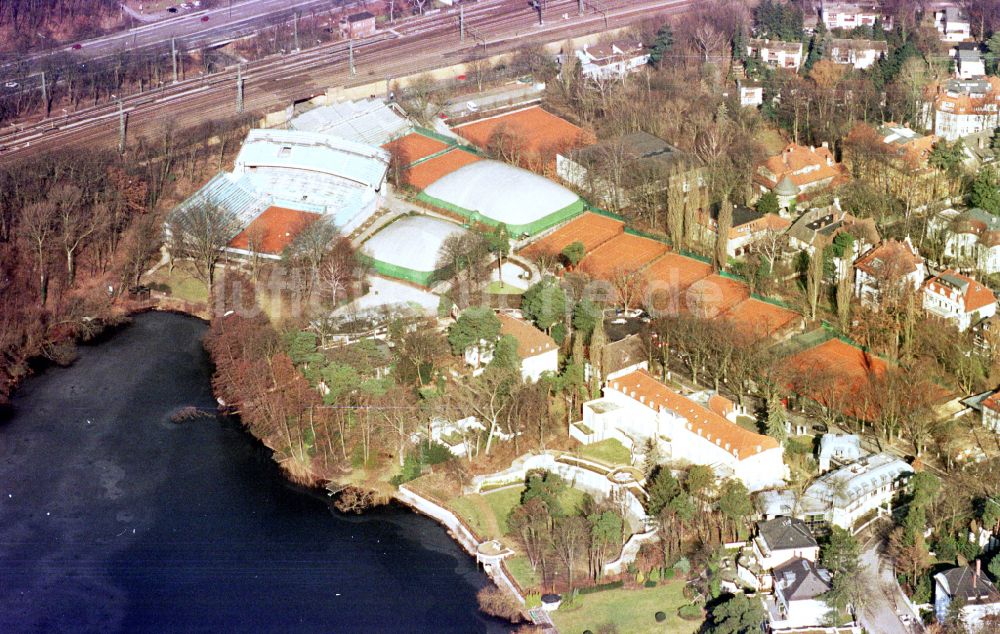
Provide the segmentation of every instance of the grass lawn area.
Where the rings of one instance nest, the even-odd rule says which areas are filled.
[[[508,533],[507,520],[513,508],[519,504],[523,487],[512,487],[484,494],[477,494],[462,496],[452,499],[449,505],[458,514],[481,536],[489,539],[502,537]],[[560,497],[560,503],[565,514],[574,514],[581,505],[586,493],[577,489],[567,488]]]
[[[616,439],[612,438],[595,443],[583,446],[579,451],[581,456],[609,464],[616,465],[631,465],[630,452]]]
[[[487,292],[494,294],[507,294],[514,295],[523,293],[524,289],[520,288],[501,282],[497,280],[490,283],[487,287]]]
[[[172,275],[169,271],[169,266],[163,266],[152,275],[142,281],[156,290],[168,292],[171,297],[193,303],[202,303],[207,301],[208,297],[207,287],[204,281],[195,276],[193,268],[188,262],[180,262],[175,265]]]
[[[755,418],[748,416],[737,416],[736,422],[740,426],[749,431],[756,433],[760,433],[760,429],[757,422]]]
[[[682,620],[677,614],[677,608],[690,602],[682,596],[683,582],[673,581],[656,587],[633,590],[618,589],[578,596],[574,606],[557,610],[550,614],[556,626],[564,634],[578,634],[588,629],[596,632],[605,623],[612,623],[618,632],[633,634],[654,633],[689,634],[697,631],[700,626],[699,622]],[[663,611],[667,618],[663,623],[657,623],[654,616],[657,611]]]
[[[531,567],[527,557],[523,555],[516,555],[505,560],[505,564],[509,572],[523,589],[529,589],[538,587],[541,581],[537,573]]]
[[[452,510],[462,517],[476,533],[485,538],[500,537],[491,534],[487,529],[487,520],[483,511],[482,505],[477,503],[473,498],[481,497],[477,495],[457,497],[449,502]]]

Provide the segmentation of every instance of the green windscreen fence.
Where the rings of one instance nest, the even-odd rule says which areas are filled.
[[[569,205],[530,223],[520,224],[514,224],[506,223],[509,233],[514,236],[525,234],[533,236],[547,229],[581,214],[585,209],[586,205],[584,201],[579,198]],[[431,206],[457,214],[464,218],[471,224],[480,223],[495,227],[502,222],[483,215],[479,212],[467,209],[430,196],[422,192],[416,197],[421,201]]]

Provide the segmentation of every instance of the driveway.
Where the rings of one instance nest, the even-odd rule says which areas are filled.
[[[902,592],[895,578],[891,562],[884,558],[879,551],[883,544],[881,538],[873,538],[864,547],[861,557],[861,570],[858,582],[868,589],[868,603],[858,616],[861,624],[867,631],[882,634],[912,634],[924,631],[919,622],[918,615],[913,615],[902,596]],[[902,621],[900,615],[910,615],[912,625],[908,625]]]

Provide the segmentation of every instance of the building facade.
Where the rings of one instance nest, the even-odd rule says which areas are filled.
[[[735,423],[736,410],[730,400],[702,392],[702,402],[680,395],[641,369],[607,381],[603,391],[603,397],[583,404],[583,421],[571,426],[570,435],[585,445],[614,437],[633,453],[633,462],[640,463],[644,458],[643,450],[648,441],[655,442],[663,461],[673,464],[698,464],[711,466],[719,478],[731,477],[741,480],[751,492],[781,485],[788,474],[783,461],[783,448],[775,439],[749,431]]]
[[[868,68],[887,55],[888,49],[887,43],[883,41],[844,39],[832,39],[828,48],[829,58],[836,63],[849,65],[857,69],[864,69]]]
[[[996,314],[996,298],[991,290],[971,278],[948,269],[928,280],[922,290],[922,306],[927,313],[954,323],[959,331],[966,331],[972,324]]]
[[[786,42],[777,40],[751,39],[747,46],[747,56],[752,57],[759,57],[761,61],[772,67],[788,69],[797,72],[803,62],[803,44],[799,42]]]
[[[934,133],[946,140],[953,141],[966,136],[995,129],[1000,123],[1000,77],[985,77],[971,80],[954,79],[945,81],[934,96],[932,109]]]

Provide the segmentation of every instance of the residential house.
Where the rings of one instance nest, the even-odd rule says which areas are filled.
[[[981,402],[982,412],[982,422],[984,427],[996,433],[1000,433],[1000,389],[990,394]]]
[[[776,214],[765,214],[745,206],[734,206],[732,221],[727,240],[727,252],[730,258],[739,258],[750,253],[757,242],[770,236],[783,234],[791,225],[791,221]],[[718,227],[718,209],[701,211],[698,215],[698,224],[703,244],[715,244]]]
[[[963,163],[973,171],[978,172],[983,166],[996,162],[1000,156],[1000,149],[993,148],[993,141],[995,134],[995,129],[988,129],[965,136],[962,140],[962,151],[964,156]]]
[[[773,603],[766,602],[770,625],[773,630],[800,628],[814,628],[825,624],[827,615],[830,609],[823,596],[832,589],[829,571],[817,567],[814,562],[803,558],[795,558],[774,569],[774,590]]]
[[[960,614],[964,625],[971,630],[978,629],[986,615],[1000,615],[1000,592],[981,570],[981,560],[977,559],[974,567],[967,565],[953,568],[937,573],[934,577],[935,586],[934,595],[934,610],[938,620],[943,622],[948,615],[951,603],[957,600],[961,602]]]
[[[682,151],[663,140],[646,132],[638,132],[621,136],[556,156],[556,173],[564,181],[594,194],[602,203],[617,207],[627,206],[630,202],[625,189],[630,176],[638,178],[643,187],[649,187],[651,194],[656,195],[662,192],[664,180],[680,179],[682,188],[686,191],[708,184],[704,166],[694,155]],[[621,182],[598,176],[599,166],[606,163],[618,166],[622,175]]]
[[[719,478],[732,477],[742,481],[751,492],[782,485],[787,473],[783,460],[783,446],[773,438],[747,430],[734,422],[739,411],[728,399],[710,392],[683,396],[653,377],[646,370],[637,370],[604,382],[603,397],[583,404],[583,422],[571,425],[570,435],[585,445],[614,437],[632,452],[633,462],[641,463],[647,441],[656,442],[662,461],[673,465],[696,464],[711,466]]]
[[[772,570],[795,558],[803,558],[814,562],[818,560],[819,546],[809,529],[802,520],[787,516],[778,516],[757,522],[756,536],[743,547],[737,560],[737,576],[746,585],[759,591],[767,591],[772,589],[774,584]]]
[[[926,281],[923,289],[922,306],[927,313],[954,322],[959,331],[964,331],[979,320],[996,315],[996,298],[991,290],[971,278],[948,269]]]
[[[825,207],[819,207],[808,210],[797,218],[787,232],[788,246],[792,252],[805,251],[812,257],[815,253],[817,244],[821,242],[825,245],[832,244],[837,237],[845,232],[853,238],[849,251],[843,252],[835,258],[836,271],[843,275],[848,269],[849,265],[856,261],[867,249],[881,240],[873,219],[858,219],[841,208],[839,200],[835,198],[832,204]]]
[[[857,69],[867,69],[889,53],[886,41],[845,39],[832,39],[827,48],[829,59],[837,63],[849,65]]]
[[[828,29],[840,29],[851,30],[860,26],[867,26],[874,27],[877,22],[881,21],[883,29],[888,30],[892,29],[892,20],[883,14],[880,4],[877,0],[871,0],[859,2],[845,1],[832,1],[822,0],[820,8],[820,18]]]
[[[527,322],[504,314],[498,314],[501,323],[500,336],[509,335],[517,341],[517,354],[520,359],[522,379],[526,381],[537,381],[544,372],[558,372],[558,346],[551,337]],[[479,345],[469,346],[464,353],[465,362],[478,370],[492,361],[495,350],[495,342],[481,341]]]
[[[926,265],[908,237],[901,241],[893,239],[884,242],[870,250],[855,262],[855,294],[865,306],[877,307],[886,299],[900,296],[911,290],[915,292],[919,290],[926,277]]]
[[[856,526],[861,519],[871,515],[890,514],[892,499],[903,489],[913,470],[907,463],[887,452],[866,456],[857,461],[824,474],[808,487],[796,506],[794,514],[811,526],[829,524],[853,531],[861,527]]]
[[[351,39],[368,37],[374,35],[376,31],[376,16],[367,10],[362,12],[351,14],[345,17],[340,23],[340,28],[341,36],[347,38]]]
[[[739,93],[739,98],[741,107],[760,107],[763,103],[763,84],[757,81],[741,79],[737,81],[737,86]]]
[[[971,39],[971,24],[967,14],[960,6],[947,6],[935,12],[935,27],[941,35],[941,39],[946,42],[961,42]]]
[[[1000,77],[991,76],[968,80],[954,79],[947,80],[939,88],[933,100],[933,127],[935,134],[944,139],[951,141],[970,135],[985,131],[991,131],[1000,125]]]
[[[927,204],[939,197],[936,186],[940,185],[936,170],[930,166],[929,159],[935,145],[939,140],[936,135],[923,135],[904,125],[889,122],[878,128],[877,132],[891,157],[885,175],[891,193],[915,206]],[[852,156],[848,154],[844,162],[852,162]]]
[[[985,62],[983,58],[982,53],[977,43],[961,43],[954,49],[955,65],[955,76],[959,79],[964,80],[968,80],[984,76],[986,74],[985,67]]]
[[[852,434],[845,434],[827,433],[820,438],[820,446],[818,460],[819,471],[822,475],[836,466],[843,466],[858,461],[864,455],[859,436]]]
[[[1000,272],[1000,218],[982,209],[973,208],[962,212],[951,209],[944,210],[935,218],[933,230],[944,240],[943,254],[945,259],[960,270],[974,270],[984,275],[988,275]]]
[[[558,346],[551,337],[528,322],[503,314],[498,315],[501,322],[501,335],[511,335],[517,342],[517,352],[521,362],[521,372],[523,380],[537,381],[543,373],[548,372],[557,373],[559,368],[558,363]]]
[[[798,518],[783,516],[757,522],[757,536],[751,541],[751,546],[758,562],[763,569],[770,570],[776,568],[795,558],[800,558],[815,562],[819,559],[819,545],[807,525]]]
[[[799,42],[786,42],[777,40],[757,39],[750,39],[747,48],[747,56],[752,57],[758,56],[761,61],[773,67],[798,71],[803,61],[803,44]]]
[[[649,50],[640,40],[617,40],[606,44],[594,45],[584,45],[582,49],[576,51],[576,56],[580,62],[583,76],[589,79],[596,80],[619,79],[630,73],[638,71],[649,63]]]
[[[773,191],[781,197],[787,193],[776,191],[786,178],[797,190],[794,195],[815,191],[831,185],[838,177],[845,178],[846,174],[842,165],[836,162],[832,153],[825,142],[821,147],[805,147],[793,143],[789,144],[778,154],[770,157],[757,167],[754,180],[762,193]]]
[[[446,446],[453,455],[460,457],[467,456],[475,446],[475,442],[470,442],[478,438],[479,434],[486,431],[486,427],[473,415],[454,422],[436,418],[432,420],[430,425],[431,439],[435,442]]]
[[[625,375],[637,370],[648,370],[648,355],[646,346],[641,335],[637,333],[628,335],[620,340],[609,343],[602,347],[600,353],[600,361],[601,365],[598,376],[603,380]]]

